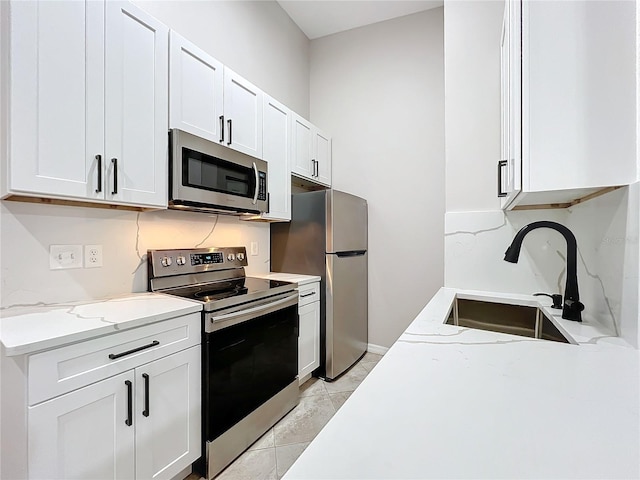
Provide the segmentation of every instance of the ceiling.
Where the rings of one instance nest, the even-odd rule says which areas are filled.
[[[311,40],[347,30],[399,17],[442,6],[444,2],[443,0],[277,0],[280,5],[305,34]]]

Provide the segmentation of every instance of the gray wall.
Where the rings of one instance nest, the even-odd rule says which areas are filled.
[[[311,121],[333,136],[333,188],[365,197],[369,205],[369,343],[389,347],[443,283],[444,147],[443,7],[325,37],[311,41]]]

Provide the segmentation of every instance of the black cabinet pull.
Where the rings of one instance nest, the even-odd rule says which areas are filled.
[[[220,143],[223,143],[224,141],[224,115],[222,115],[219,117],[220,123]]]
[[[499,160],[498,163],[498,197],[503,197],[507,196],[507,192],[502,191],[502,173],[503,167],[507,167],[507,160]]]
[[[117,162],[117,158],[112,158],[113,170],[114,171],[113,178],[113,188],[112,195],[116,195],[118,192],[118,179]]]
[[[300,295],[301,298],[303,298],[315,295],[315,292],[313,291],[305,294]]]
[[[143,416],[148,417],[149,415],[149,375],[145,373],[142,376],[144,380],[145,384],[144,389],[145,398],[144,403],[144,408],[143,413],[142,411]]]
[[[227,145],[231,145],[232,143],[232,120],[230,119],[227,120],[228,125],[229,141],[228,139]]]
[[[97,187],[95,191],[97,193],[103,192],[102,191],[102,156],[98,154],[98,155],[94,156],[97,161]]]
[[[132,421],[133,394],[132,389],[132,382],[126,379],[125,384],[127,387],[127,393],[128,397],[127,404],[127,418],[125,422],[126,426],[131,426],[133,422]]]
[[[109,353],[108,358],[112,360],[128,355],[134,353],[159,345],[161,343],[155,339],[152,343],[135,348],[131,350],[116,354],[110,354]]]

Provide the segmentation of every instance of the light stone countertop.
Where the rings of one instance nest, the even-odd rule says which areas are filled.
[[[547,316],[554,315],[554,322],[578,344],[564,344],[443,324],[455,297],[536,305],[550,305],[548,298],[442,288],[438,292],[284,476],[284,480],[329,479],[523,478],[640,478],[640,352],[589,320],[581,324],[561,319],[557,311],[544,307]]]
[[[26,354],[104,335],[200,311],[202,307],[201,303],[169,295],[154,293],[139,293],[96,301],[76,302],[61,304],[10,307],[0,312],[0,341],[3,345],[7,356]]]
[[[271,272],[267,274],[263,274],[251,275],[255,277],[274,280],[286,281],[299,284],[298,285],[302,285],[315,282],[319,282],[321,280],[320,276],[286,273]]]

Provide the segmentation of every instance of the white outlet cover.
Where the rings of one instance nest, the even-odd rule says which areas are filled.
[[[85,268],[98,268],[103,266],[103,245],[85,245],[84,250],[84,264]]]
[[[256,256],[260,253],[259,252],[258,242],[251,242],[250,247],[250,253],[252,256]]]
[[[51,270],[82,268],[83,266],[83,256],[82,245],[50,245],[49,265]]]

